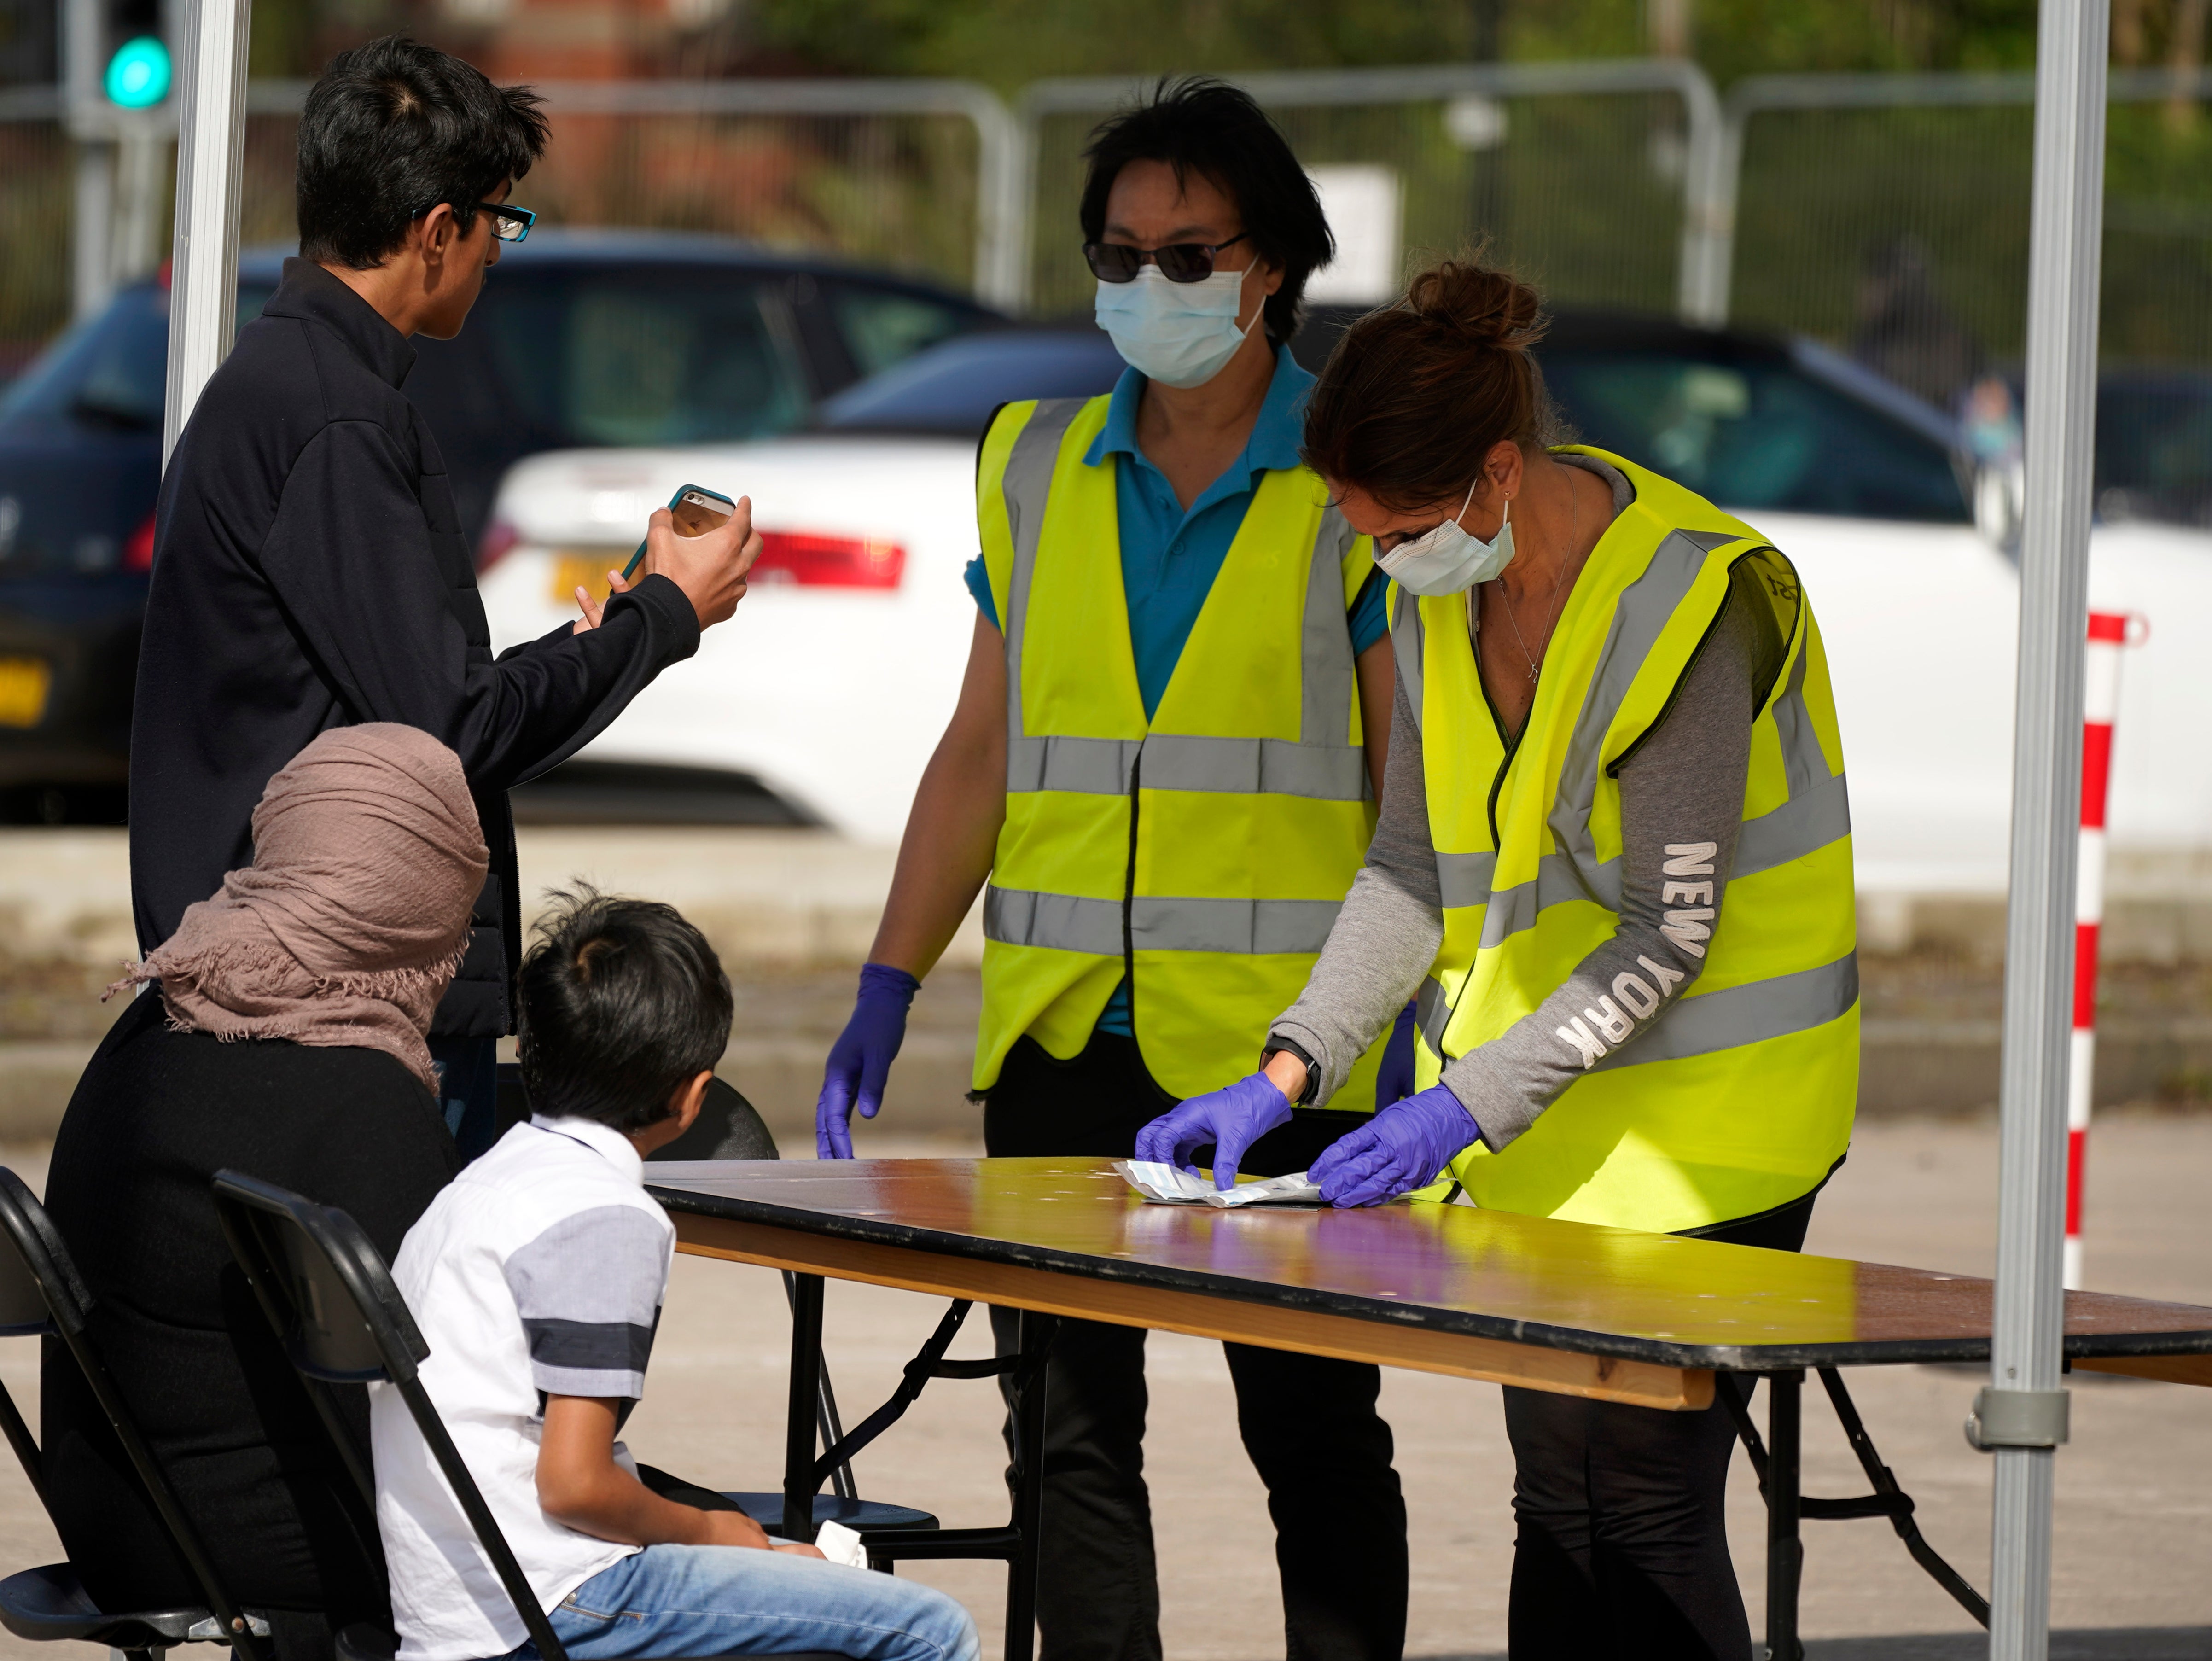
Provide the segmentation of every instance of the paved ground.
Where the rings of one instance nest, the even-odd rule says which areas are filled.
[[[2155,1661],[2212,1657],[2212,1578],[2204,1572],[2212,1505],[2212,1398],[2182,1388],[2083,1377],[2075,1396],[2075,1441],[2060,1454],[2054,1617],[2070,1634],[2052,1650],[2063,1661]],[[1152,1340],[1153,1480],[1169,1654],[1192,1661],[1256,1661],[1281,1652],[1270,1538],[1261,1492],[1237,1445],[1232,1399],[1218,1346],[1170,1335]],[[1473,1658],[1502,1652],[1510,1475],[1494,1388],[1401,1372],[1386,1375],[1384,1408],[1397,1432],[1413,1527],[1414,1594],[1409,1655]],[[655,1354],[651,1394],[631,1423],[638,1455],[722,1488],[773,1488],[779,1480],[786,1321],[778,1281],[769,1272],[681,1259]],[[1869,1123],[1815,1218],[1814,1250],[1986,1274],[1993,1232],[1995,1131],[1988,1123]],[[2089,1190],[2093,1283],[2116,1291],[2212,1302],[2212,1237],[2203,1226],[2204,1173],[2212,1167],[2212,1118],[2137,1114],[2109,1116],[2096,1129]],[[1927,1661],[1980,1654],[1967,1620],[1914,1568],[1881,1521],[1809,1524],[1805,1623],[1820,1661]],[[1927,1536],[1972,1579],[1986,1584],[1990,1466],[1958,1429],[1980,1379],[1965,1372],[1909,1368],[1857,1372],[1851,1382],[1878,1444],[1917,1500]],[[858,1469],[863,1493],[933,1508],[950,1522],[983,1523],[1004,1513],[996,1416],[989,1385],[941,1380]],[[934,1301],[856,1286],[835,1286],[830,1299],[830,1358],[849,1420],[888,1394],[904,1360],[941,1312]],[[51,1560],[55,1547],[19,1475],[0,1470],[0,1559],[10,1567]],[[997,1645],[1004,1580],[987,1565],[922,1565],[908,1571],[966,1599]],[[1823,1494],[1856,1490],[1856,1468],[1823,1413],[1808,1407],[1808,1489]],[[1731,1522],[1756,1629],[1761,1570],[1759,1503],[1739,1463]],[[34,1418],[35,1368],[28,1344],[0,1345],[0,1377]],[[874,1136],[875,1153],[966,1152],[960,1144]],[[981,1321],[957,1353],[983,1353]],[[34,1179],[41,1161],[33,1150],[15,1160]],[[0,1657],[29,1656],[33,1646],[0,1643]]]

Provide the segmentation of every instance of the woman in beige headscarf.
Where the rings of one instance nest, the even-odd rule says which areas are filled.
[[[228,1260],[209,1195],[214,1172],[232,1166],[349,1211],[388,1257],[458,1164],[438,1107],[426,1030],[461,955],[489,858],[458,757],[416,728],[372,723],[322,733],[270,780],[253,817],[254,865],[228,873],[219,893],[187,909],[178,931],[110,991],[143,983],[86,1068],[58,1135],[46,1203],[94,1293],[95,1336],[236,1599],[271,1616],[280,1657],[326,1656],[335,1627],[384,1615],[374,1529],[327,1452],[321,1426]],[[94,1597],[107,1607],[144,1608],[200,1601],[78,1376],[65,1360],[46,1369],[43,1417],[46,1485],[66,1549]]]

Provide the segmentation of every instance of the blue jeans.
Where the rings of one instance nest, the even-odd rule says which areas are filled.
[[[708,1657],[823,1652],[870,1661],[978,1661],[980,1644],[975,1625],[963,1605],[941,1592],[884,1574],[768,1550],[721,1546],[653,1545],[639,1551],[589,1579],[550,1613],[550,1624],[574,1661],[613,1661],[638,1657]],[[513,1653],[517,1661],[535,1661],[536,1646],[527,1640]]]

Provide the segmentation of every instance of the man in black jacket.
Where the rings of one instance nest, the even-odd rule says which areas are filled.
[[[431,1031],[448,1119],[467,1154],[479,1150],[491,1124],[496,1037],[511,1030],[509,976],[520,956],[518,877],[507,789],[562,762],[608,725],[662,669],[695,652],[702,629],[731,616],[759,546],[744,501],[728,525],[695,539],[675,537],[665,510],[652,516],[645,575],[577,623],[495,658],[442,460],[423,419],[400,391],[415,356],[407,337],[458,334],[501,243],[526,232],[530,216],[506,205],[507,193],[543,150],[547,126],[527,88],[495,87],[468,64],[396,37],[340,54],[310,93],[300,131],[297,191],[302,254],[203,393],[161,481],[155,554],[133,715],[130,825],[135,922],[142,952],[169,938],[187,906],[216,893],[226,872],[252,862],[250,815],[269,778],[321,730],[360,721],[399,721],[422,728],[456,750],[466,769],[492,861],[464,964]]]

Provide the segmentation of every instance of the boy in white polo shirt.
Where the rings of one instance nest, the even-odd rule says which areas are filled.
[[[726,1040],[733,1007],[727,983],[706,940],[670,907],[584,892],[547,920],[519,976],[521,1066],[535,1112],[446,1188],[404,1240],[393,1272],[430,1349],[420,1376],[562,1644],[574,1660],[825,1652],[873,1661],[977,1661],[978,1636],[964,1609],[945,1595],[889,1576],[827,1563],[811,1546],[775,1545],[741,1512],[696,1510],[649,1491],[616,1434],[641,1392],[672,1256],[673,1227],[643,1188],[641,1158],[690,1128]],[[379,1522],[389,1567],[400,1661],[454,1661],[535,1653],[522,1623],[395,1390],[375,1387],[372,1410]]]

